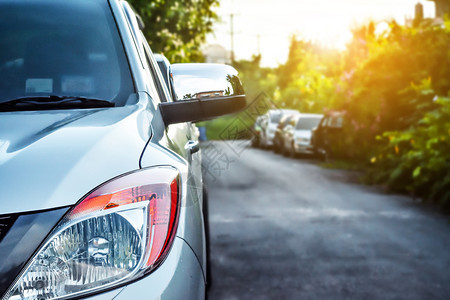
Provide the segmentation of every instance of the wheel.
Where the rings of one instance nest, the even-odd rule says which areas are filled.
[[[251,141],[251,146],[255,148],[258,148],[260,143],[259,138],[254,137]]]
[[[323,154],[323,159],[325,162],[329,162],[331,157],[330,152],[324,149]]]
[[[294,143],[292,143],[290,148],[289,155],[289,156],[294,158],[296,157],[295,146],[294,148]]]
[[[262,140],[264,139],[260,139],[260,148],[265,150],[266,148],[267,150],[267,146],[265,141]]]
[[[317,151],[319,159],[325,162],[328,162],[329,160],[329,155],[325,149],[321,148],[318,152]]]
[[[281,148],[281,151],[279,151],[283,154],[282,155],[287,157],[289,154],[289,152],[287,148],[283,145]]]
[[[275,153],[279,153],[281,152],[280,149],[281,148],[279,142],[276,140],[274,140],[273,146],[273,150]]]

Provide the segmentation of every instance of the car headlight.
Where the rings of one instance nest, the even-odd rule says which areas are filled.
[[[179,172],[169,167],[157,167],[137,171],[114,179],[100,186],[73,207],[59,223],[31,260],[7,294],[10,299],[37,299],[70,298],[98,291],[142,276],[152,271],[163,261],[169,250],[175,234],[179,211]]]

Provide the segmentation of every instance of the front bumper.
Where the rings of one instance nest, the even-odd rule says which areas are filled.
[[[169,254],[161,266],[149,275],[137,281],[122,287],[90,297],[91,300],[108,300],[112,299],[117,300],[140,299],[205,299],[205,283],[203,273],[199,263],[194,253],[189,246],[183,239],[176,237]]]

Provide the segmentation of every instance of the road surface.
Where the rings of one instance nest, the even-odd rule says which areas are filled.
[[[450,218],[405,196],[387,194],[379,189],[358,184],[356,173],[339,170],[324,169],[315,159],[299,159],[287,158],[266,150],[249,148],[247,143],[237,144],[230,142],[203,143],[203,157],[205,164],[205,178],[209,195],[212,270],[213,284],[208,294],[210,299],[450,299]]]

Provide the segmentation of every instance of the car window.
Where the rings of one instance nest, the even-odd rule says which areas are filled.
[[[339,117],[334,117],[330,118],[329,127],[333,127],[336,128],[342,127],[342,117],[338,116]]]
[[[68,96],[80,96],[114,101],[117,105],[124,105],[129,95],[134,92],[133,82],[119,34],[110,9],[106,1],[88,0],[68,1],[43,0],[30,2],[8,0],[0,2],[0,102],[22,97],[51,95]]]
[[[160,100],[163,102],[173,101],[167,87],[166,83],[162,84],[164,80],[158,65],[157,62],[151,59],[152,55],[151,51],[148,45],[145,41],[145,37],[141,33],[141,37],[144,42],[143,44],[145,55],[146,61],[148,65],[149,71],[149,75],[153,80],[153,84],[155,85],[160,96]]]
[[[321,118],[319,117],[315,118],[299,118],[299,119],[296,125],[296,129],[301,130],[310,130],[317,126],[320,122]]]
[[[157,61],[157,63],[159,67],[164,78],[164,80],[167,86],[171,85],[170,84],[169,77],[169,71],[166,64],[165,65],[164,61]]]
[[[278,123],[280,120],[282,116],[282,114],[280,113],[273,113],[271,114],[270,115],[270,122],[273,123]]]

